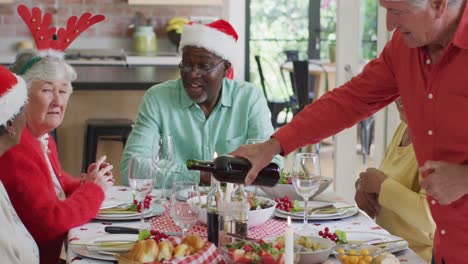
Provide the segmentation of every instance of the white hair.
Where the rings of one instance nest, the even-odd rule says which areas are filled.
[[[24,79],[29,87],[33,81],[39,80],[48,81],[52,81],[65,80],[69,82],[69,91],[72,92],[72,88],[71,83],[77,79],[77,74],[73,67],[60,58],[47,56],[48,57],[43,57],[35,63],[21,75]],[[25,65],[32,59],[36,57],[36,53],[32,52],[25,52],[17,55],[15,63],[9,68],[14,72],[19,73],[24,70]]]

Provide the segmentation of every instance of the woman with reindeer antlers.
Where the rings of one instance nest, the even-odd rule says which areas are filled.
[[[112,166],[105,162],[105,156],[89,166],[87,173],[83,173],[80,180],[74,178],[61,169],[55,143],[48,133],[61,124],[72,89],[71,82],[76,79],[76,71],[63,60],[63,52],[79,34],[94,24],[104,20],[104,16],[85,13],[80,18],[72,17],[68,20],[66,28],[55,29],[50,27],[51,15],[46,13],[43,18],[39,8],[34,8],[30,11],[26,6],[21,5],[17,8],[19,14],[31,31],[38,49],[38,55],[28,53],[19,55],[11,69],[24,78],[29,88],[29,101],[25,108],[26,126],[22,133],[20,143],[2,156],[0,160],[2,171],[0,178],[4,185],[19,216],[37,243],[39,250],[41,263],[58,263],[62,245],[69,229],[83,224],[95,217],[104,198],[104,193],[113,183]]]

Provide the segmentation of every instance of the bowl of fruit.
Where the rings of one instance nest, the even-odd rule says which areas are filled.
[[[333,253],[338,260],[343,264],[354,263],[370,264],[373,263],[374,259],[379,253],[379,247],[374,246],[365,244],[345,244],[337,246],[334,250]]]
[[[273,187],[263,187],[265,186],[260,187],[266,194],[273,198],[281,198],[287,196],[294,200],[302,200],[302,197],[297,194],[294,187],[292,182],[292,178],[289,174],[282,171],[280,175],[280,179],[278,183]],[[328,188],[333,181],[333,178],[329,177],[322,177],[322,179],[319,188],[315,194],[311,198],[315,197],[321,193],[327,188]]]
[[[263,197],[255,196],[249,192],[250,210],[248,216],[248,224],[249,228],[260,225],[264,223],[271,218],[275,211],[276,205],[276,201]],[[198,219],[201,223],[206,224],[207,222],[206,197],[205,195],[200,197],[201,202],[199,214]]]

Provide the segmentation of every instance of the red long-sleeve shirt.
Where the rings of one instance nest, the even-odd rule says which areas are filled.
[[[395,32],[392,38],[378,58],[370,62],[360,74],[344,85],[326,94],[321,98],[307,107],[288,124],[279,130],[273,135],[280,143],[286,155],[300,146],[317,142],[344,129],[369,116],[401,96],[408,121],[412,141],[420,165],[429,160],[443,161],[460,164],[468,164],[468,124],[467,120],[468,108],[468,5],[466,5],[462,18],[452,41],[445,49],[440,59],[434,64],[424,48],[407,48],[399,32]],[[448,205],[441,205],[428,195],[428,200],[437,228],[434,239],[434,249],[437,263],[441,263],[442,258],[448,263],[466,263],[468,240],[468,194]]]
[[[98,185],[91,183],[81,184],[79,180],[75,179],[63,171],[59,163],[56,147],[50,136],[48,145],[50,161],[60,183],[67,196],[66,200],[61,201],[57,197],[49,170],[40,143],[31,133],[27,127],[22,134],[20,144],[12,148],[0,157],[0,178],[3,183],[12,203],[20,218],[37,243],[40,251],[40,263],[58,263],[62,243],[69,229],[86,223],[96,215],[104,198],[104,193]]]

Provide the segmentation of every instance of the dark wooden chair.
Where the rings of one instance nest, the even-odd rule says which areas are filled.
[[[271,121],[274,129],[278,128],[287,123],[287,119],[288,115],[292,108],[290,100],[286,99],[282,101],[274,101],[269,97],[270,86],[267,86],[266,81],[263,70],[261,59],[259,55],[254,56],[256,62],[260,78],[261,87],[267,102],[269,108],[271,113]],[[282,121],[278,121],[279,114],[284,111],[285,113],[285,117]],[[279,87],[282,89],[284,88]]]

